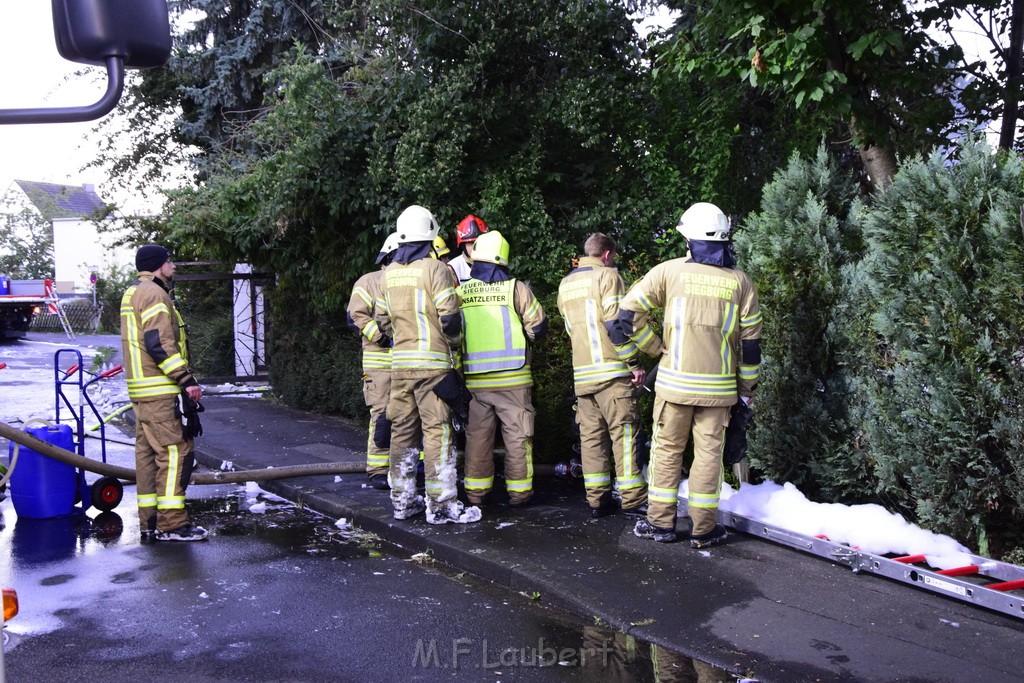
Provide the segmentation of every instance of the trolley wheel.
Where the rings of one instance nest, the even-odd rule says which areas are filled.
[[[102,511],[109,511],[114,509],[121,501],[123,497],[123,487],[120,481],[113,477],[101,477],[91,486],[91,502],[93,506]]]

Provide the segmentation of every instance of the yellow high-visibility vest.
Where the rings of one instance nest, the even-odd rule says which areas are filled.
[[[527,361],[527,344],[521,321],[514,307],[515,279],[487,284],[475,278],[458,287],[465,321],[465,344],[464,371],[468,375],[523,369]]]

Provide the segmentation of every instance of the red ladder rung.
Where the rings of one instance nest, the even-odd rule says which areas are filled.
[[[1013,580],[989,585],[986,588],[999,591],[1009,591],[1024,588],[1024,579],[1017,580]]]
[[[893,558],[893,562],[894,561],[907,564],[911,564],[925,562],[925,555],[921,554],[917,554],[915,555],[911,555]]]
[[[935,573],[946,576],[959,576],[980,573],[980,567],[976,565],[968,565],[967,566],[957,567],[938,571]]]

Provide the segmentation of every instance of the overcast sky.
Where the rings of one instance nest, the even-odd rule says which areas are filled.
[[[100,99],[105,91],[105,71],[100,68],[86,67],[62,59],[57,52],[52,26],[50,2],[30,0],[26,2],[1,2],[0,8],[0,108],[24,108],[91,105]],[[70,184],[94,183],[102,190],[103,180],[95,170],[84,174],[78,169],[96,153],[96,144],[90,141],[90,131],[96,122],[71,124],[0,125],[0,192],[5,192],[14,179],[20,179]],[[85,79],[71,76],[80,69],[88,69],[96,77]]]

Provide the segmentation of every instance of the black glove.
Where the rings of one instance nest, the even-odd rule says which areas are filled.
[[[753,418],[753,410],[741,399],[732,407],[730,419],[726,432],[723,459],[724,464],[730,466],[738,463],[746,457],[747,449],[747,440],[746,431]]]
[[[187,441],[203,434],[202,426],[198,414],[205,410],[202,404],[191,399],[191,398],[184,390],[180,395],[180,409],[182,420],[182,430],[183,436]]]
[[[642,386],[646,390],[651,393],[655,393],[655,386],[660,366],[660,363],[654,366],[646,375],[645,381]]]
[[[433,389],[434,393],[449,406],[453,414],[453,424],[457,430],[462,430],[468,422],[469,406],[472,395],[468,390],[460,373],[452,368],[445,376]]]

